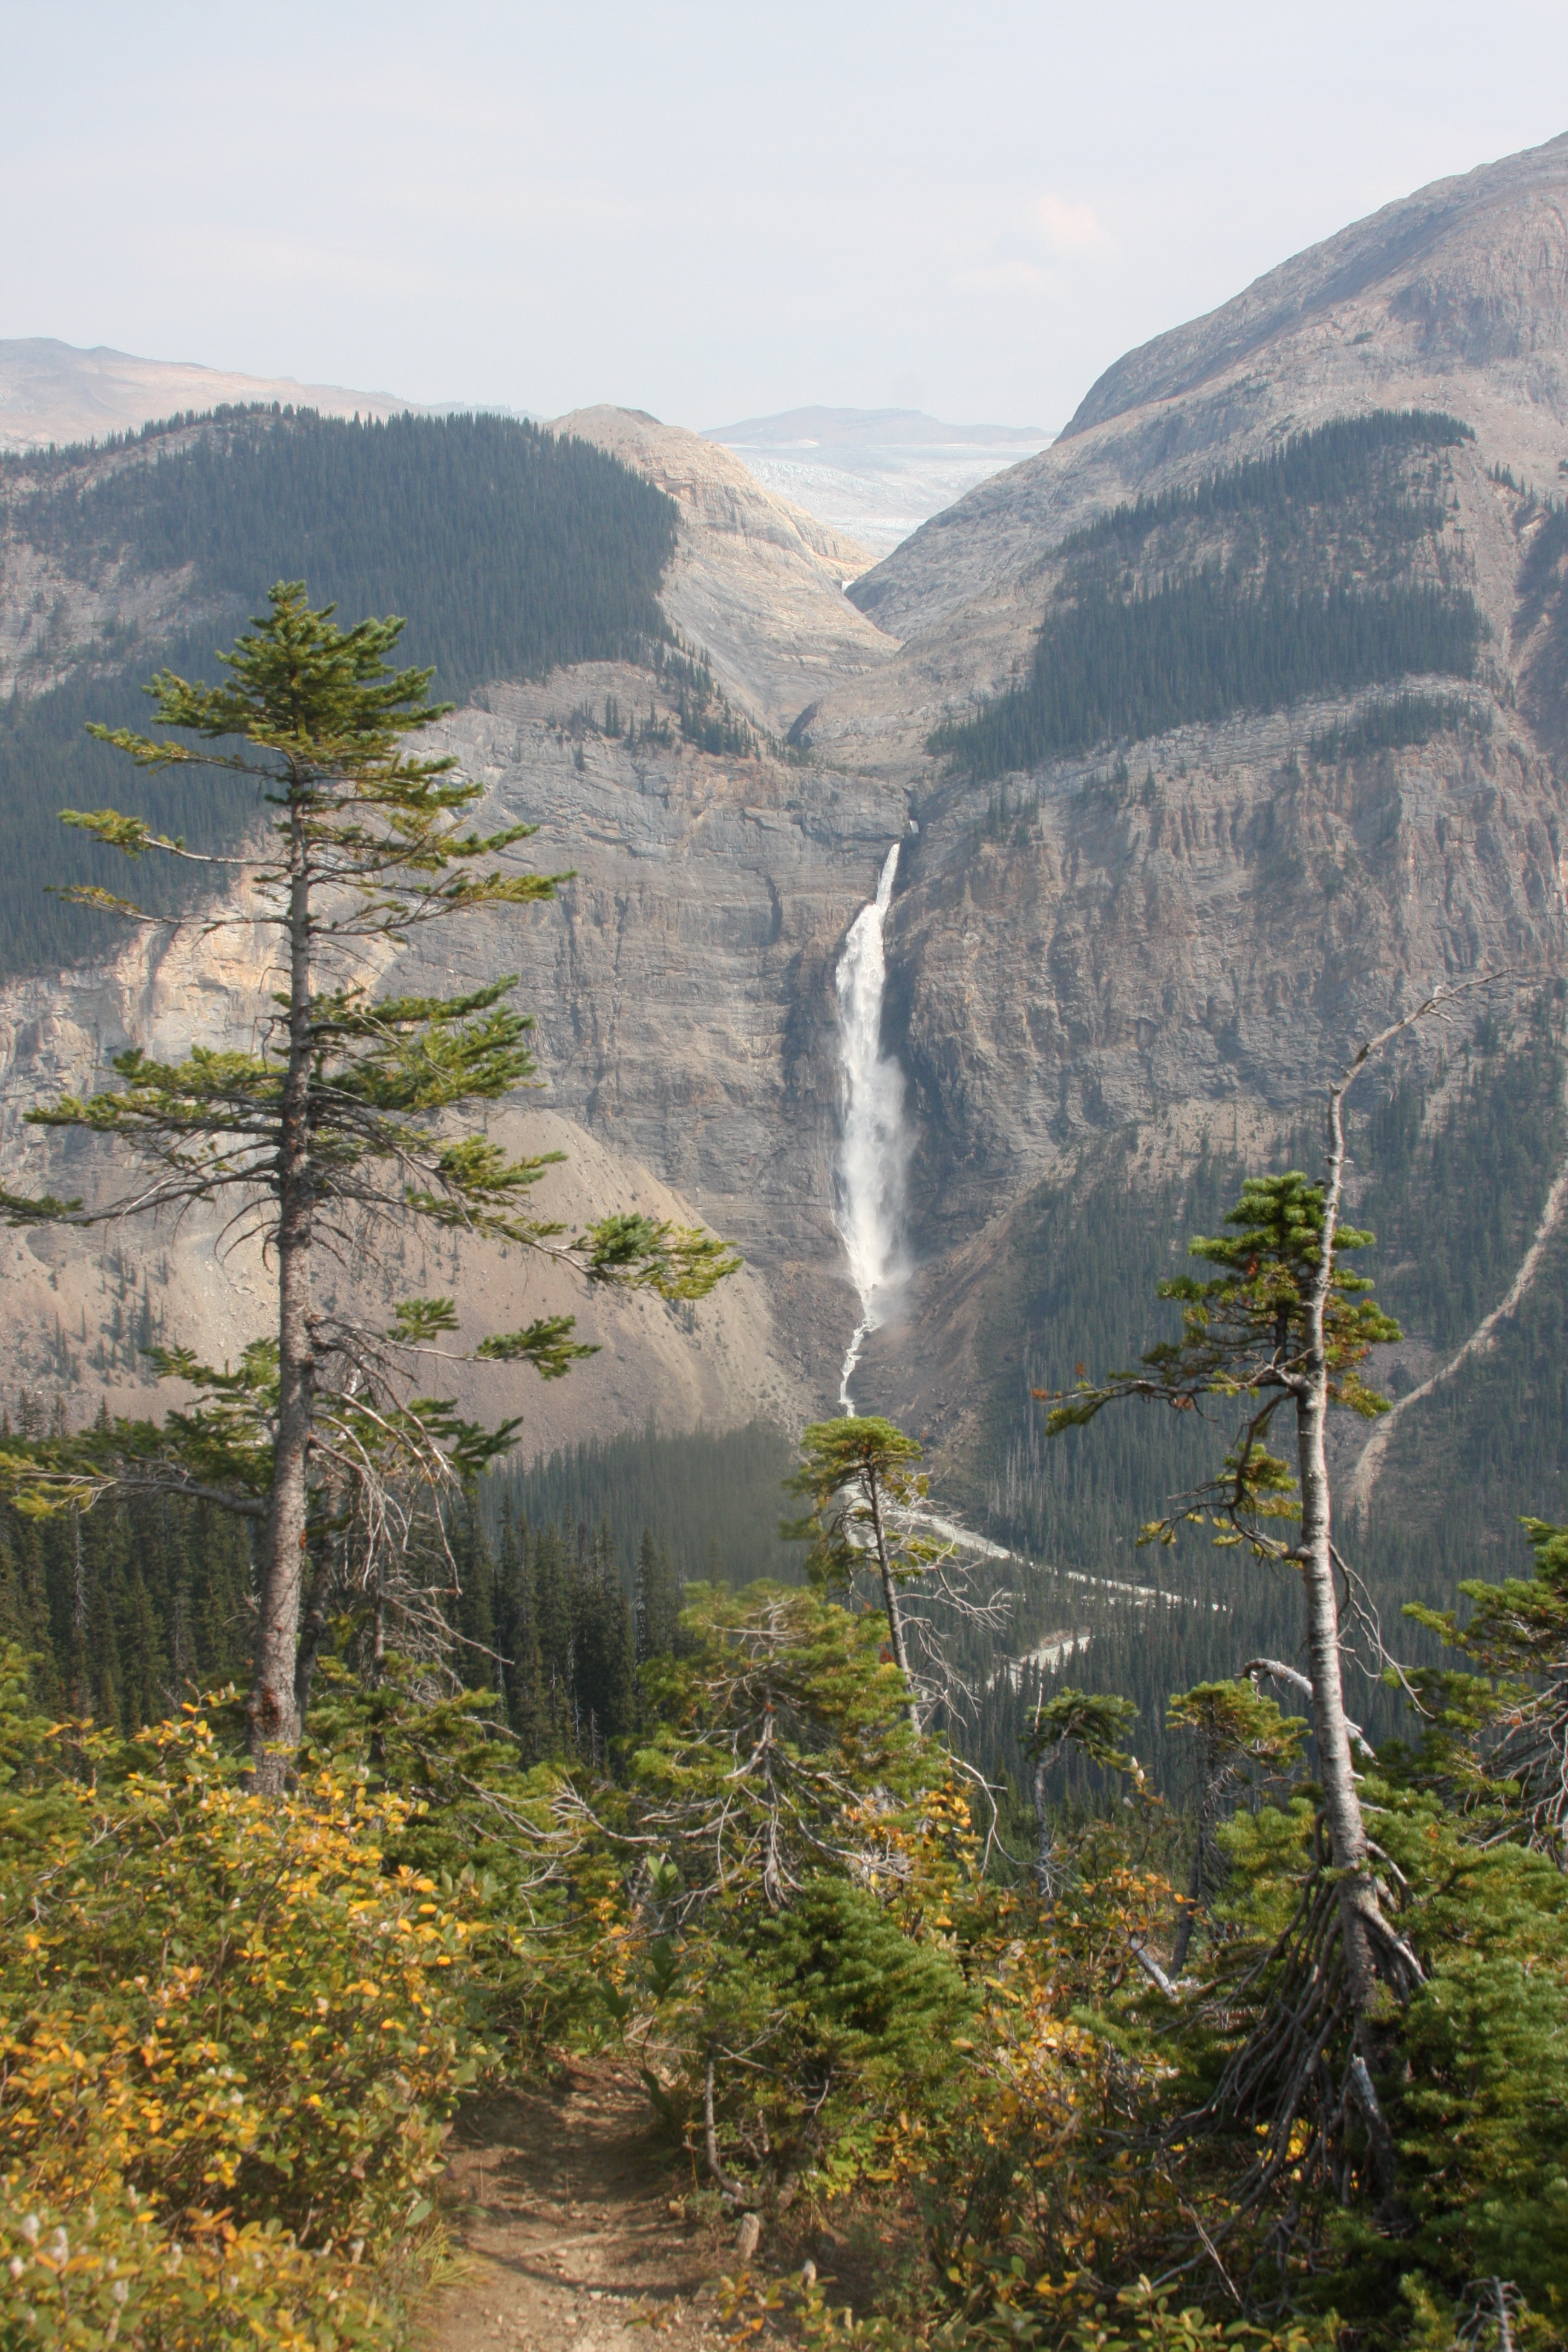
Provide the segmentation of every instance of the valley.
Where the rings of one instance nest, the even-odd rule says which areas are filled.
[[[1082,1336],[1019,1318],[1038,1220],[1113,1180],[1181,1223],[1194,1165],[1311,1148],[1312,1103],[1357,1041],[1435,982],[1488,969],[1515,974],[1481,1023],[1493,1058],[1523,1051],[1536,978],[1558,971],[1568,942],[1563,877],[1563,607],[1556,486],[1568,464],[1568,142],[1561,142],[1395,205],[1109,372],[1058,441],[974,489],[881,560],[761,486],[723,446],[625,410],[578,411],[550,428],[651,485],[671,521],[657,593],[677,661],[545,659],[544,675],[509,677],[504,648],[475,654],[442,736],[504,820],[536,824],[539,863],[573,871],[556,903],[405,955],[408,975],[472,982],[515,970],[535,1028],[542,1092],[506,1112],[510,1130],[563,1143],[588,1201],[654,1199],[734,1240],[748,1270],[695,1315],[604,1299],[583,1326],[608,1352],[559,1391],[476,1373],[469,1402],[523,1413],[525,1450],[634,1427],[798,1421],[829,1407],[860,1307],[839,1235],[842,1085],[834,974],[894,843],[903,844],[886,920],[885,1048],[901,1072],[910,1144],[904,1282],[868,1336],[855,1392],[928,1439],[943,1492],[1005,1536],[1043,1508],[1062,1565],[1100,1570],[1110,1528],[1021,1497],[1016,1464],[1048,1484],[1026,1388],[1082,1358]],[[1379,614],[1400,593],[1455,598],[1476,616],[1471,642],[1425,668],[1396,650],[1294,690],[1215,689],[1231,706],[1129,735],[1111,684],[1088,739],[1034,755],[953,753],[1025,675],[1043,612],[1108,595],[1137,620],[1142,575],[1058,552],[1130,500],[1148,501],[1146,577],[1231,580],[1226,593],[1348,594]],[[7,1175],[41,1182],[54,1162],[19,1117],[53,1087],[82,1084],[126,1038],[159,1048],[253,1033],[268,981],[237,908],[231,930],[111,949],[12,972],[0,1004]],[[92,681],[194,646],[237,607],[170,557],[163,571],[26,537],[39,478],[11,459],[2,609],[11,616],[13,718],[91,696]],[[18,1379],[78,1412],[146,1396],[132,1367],[93,1370],[110,1289],[96,1244],[12,1236],[5,1244]],[[1180,502],[1339,419],[1413,411],[1451,420],[1317,504],[1308,538],[1237,539],[1226,507]],[[212,1351],[239,1345],[254,1310],[252,1276],[193,1224],[159,1246],[151,1312]],[[1386,1085],[1436,1088],[1482,1032],[1420,1035]],[[1108,1265],[1102,1337],[1123,1353],[1147,1342],[1151,1307]],[[1523,1247],[1554,1170],[1532,1167],[1502,1212]],[[485,1265],[470,1280],[553,1304],[548,1279]],[[1538,1463],[1531,1507],[1559,1507],[1568,1455]],[[52,598],[56,646],[41,656],[22,622]],[[1415,1407],[1391,1437],[1389,1475],[1423,1428]],[[161,465],[201,454],[196,426],[159,446]],[[1428,1370],[1447,1341],[1416,1328],[1410,1344]],[[83,459],[83,482],[145,460]]]
[[[997,2352],[1563,2352],[1568,2315],[1568,134],[1386,205],[1106,369],[1059,435],[805,404],[700,433],[597,400],[541,422],[27,341],[0,350],[0,2344],[56,2352],[468,2352],[478,2344]],[[666,193],[614,212],[615,68],[634,58],[640,108],[675,85],[595,32],[570,181],[508,169],[485,91],[454,109],[486,201],[563,253],[567,208],[607,247],[670,229]],[[1021,304],[1117,256],[1117,230],[1065,183],[989,226],[952,199],[922,248],[963,298]],[[799,310],[769,301],[746,328],[798,396]],[[378,126],[393,26],[352,88]],[[638,268],[680,336],[668,245]],[[769,120],[760,87],[726,124],[747,145]]]

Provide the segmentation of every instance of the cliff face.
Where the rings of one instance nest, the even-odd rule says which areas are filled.
[[[493,815],[537,824],[532,857],[542,869],[574,868],[555,903],[437,933],[385,968],[399,987],[447,989],[512,971],[535,1022],[541,1085],[491,1126],[516,1148],[567,1155],[538,1197],[570,1223],[622,1206],[710,1225],[745,1250],[748,1268],[696,1311],[594,1296],[528,1259],[480,1249],[398,1273],[455,1294],[474,1331],[571,1311],[604,1355],[560,1385],[494,1368],[459,1374],[465,1401],[488,1414],[523,1412],[531,1448],[658,1420],[666,1427],[805,1418],[826,1391],[858,1310],[841,1270],[830,1209],[837,1106],[830,979],[837,947],[905,819],[902,794],[765,758],[716,761],[683,743],[647,671],[600,664],[559,673],[548,685],[498,688],[444,724],[444,740],[490,789]],[[106,967],[0,985],[0,1163],[11,1186],[107,1198],[124,1173],[98,1146],[47,1138],[22,1123],[32,1104],[104,1081],[112,1055],[132,1041],[163,1056],[259,1033],[278,979],[269,933],[245,921],[161,948],[138,939]],[[135,1411],[150,1402],[129,1335],[139,1324],[223,1360],[264,1328],[266,1282],[252,1247],[197,1215],[173,1231],[47,1232],[0,1239],[14,1380]],[[583,722],[607,701],[658,715],[672,740],[634,744]],[[379,1297],[383,1270],[367,1262],[342,1277],[360,1296]]]
[[[1256,1144],[1282,1129],[1364,1034],[1436,981],[1485,969],[1555,971],[1568,950],[1563,770],[1568,635],[1553,517],[1497,471],[1553,488],[1568,464],[1567,141],[1426,193],[1278,271],[1221,312],[1131,355],[1096,387],[1064,440],[970,496],[845,594],[858,552],[766,494],[725,450],[622,411],[587,411],[557,425],[620,454],[677,498],[682,520],[664,605],[737,709],[797,748],[792,757],[712,758],[680,741],[669,697],[647,671],[606,664],[489,691],[447,722],[447,737],[505,815],[539,822],[538,862],[576,869],[556,904],[434,941],[406,963],[441,984],[516,971],[537,1023],[543,1092],[516,1116],[558,1122],[588,1205],[657,1199],[735,1239],[748,1275],[695,1316],[604,1322],[608,1354],[528,1404],[534,1441],[637,1422],[799,1415],[828,1406],[855,1310],[832,1218],[838,1091],[832,970],[891,841],[908,840],[888,925],[887,1040],[902,1059],[915,1131],[910,1235],[919,1265],[904,1317],[876,1336],[859,1401],[891,1407],[961,1456],[976,1437],[969,1408],[990,1341],[986,1294],[1025,1202],[1110,1137],[1138,1135],[1128,1181],[1188,1160],[1205,1138]],[[1488,635],[1465,709],[1418,741],[1338,759],[1312,747],[1362,706],[1343,696],[1044,761],[995,785],[954,779],[923,748],[935,723],[973,709],[1030,657],[1063,532],[1131,494],[1193,481],[1324,418],[1405,404],[1450,409],[1478,435],[1446,456],[1436,560],[1475,596]],[[119,1036],[249,1033],[265,984],[263,951],[206,944],[152,970],[138,949],[107,971],[11,985],[5,1181],[43,1172],[13,1123],[16,1105],[84,1075]],[[100,1245],[13,1241],[4,1274],[29,1377],[71,1357],[86,1368],[121,1281]],[[210,1236],[168,1237],[165,1328],[239,1331],[240,1307],[208,1308]],[[658,728],[634,741],[594,723],[609,700]],[[165,1241],[110,1240],[161,1268]],[[1397,682],[1440,698],[1453,681]],[[521,1277],[479,1265],[479,1285]]]

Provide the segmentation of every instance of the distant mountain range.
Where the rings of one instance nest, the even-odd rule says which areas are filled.
[[[1047,446],[1052,436],[1042,428],[948,424],[915,410],[808,406],[710,429],[702,437],[733,450],[758,482],[867,551],[851,570],[889,552],[922,522],[997,472]],[[521,419],[533,412],[493,403],[446,402],[417,404],[393,393],[258,376],[193,363],[148,359],[101,346],[84,350],[50,337],[0,341],[0,449],[23,450],[102,440],[176,415],[255,403],[314,408],[324,415],[381,417],[401,413],[430,415],[471,411]]]
[[[994,448],[1011,455],[1037,449],[1054,437],[1041,427],[950,424],[917,410],[896,408],[868,409],[805,406],[723,426],[704,428],[702,436],[737,447],[813,448],[825,446],[837,451],[889,452],[900,447],[973,449]]]
[[[83,350],[50,337],[0,341],[0,448],[25,449],[104,438],[189,411],[206,412],[222,405],[261,403],[313,407],[324,415],[381,416],[408,411],[416,404],[392,394],[247,375],[192,363],[145,359],[101,346]]]
[[[763,485],[884,556],[927,520],[991,477],[1049,445],[1053,436],[1043,427],[949,424],[916,410],[806,406],[706,429],[703,437],[732,449]]]

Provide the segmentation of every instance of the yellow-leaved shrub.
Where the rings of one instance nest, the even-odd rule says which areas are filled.
[[[381,2258],[424,2221],[445,2117],[473,2066],[464,1980],[466,1924],[428,1878],[386,1865],[384,1851],[405,1828],[406,1806],[341,1774],[321,1771],[281,1800],[249,1794],[198,1710],[138,1741],[128,1771],[110,1748],[47,1732],[0,1801],[0,2199],[9,2311],[31,2345],[124,2343],[158,2347],[226,2343],[334,2344],[379,2329],[361,2257]]]

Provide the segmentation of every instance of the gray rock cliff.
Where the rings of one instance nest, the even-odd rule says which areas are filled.
[[[1568,951],[1563,594],[1524,587],[1547,508],[1497,474],[1554,490],[1568,468],[1568,139],[1413,197],[1286,266],[1216,314],[1132,353],[1095,387],[1064,440],[976,490],[844,593],[860,553],[766,493],[724,449],[621,410],[585,411],[559,424],[624,456],[678,498],[682,523],[665,608],[735,705],[793,752],[731,760],[574,729],[574,711],[658,701],[649,673],[608,666],[491,689],[447,722],[447,739],[503,814],[538,821],[540,862],[577,869],[557,903],[420,953],[432,978],[519,971],[538,1030],[543,1092],[514,1115],[556,1120],[593,1195],[668,1200],[740,1243],[749,1265],[732,1297],[667,1327],[604,1324],[609,1354],[529,1408],[535,1439],[639,1421],[795,1417],[828,1406],[856,1310],[832,1217],[839,1094],[831,975],[847,929],[913,815],[889,920],[885,1040],[902,1060],[913,1127],[910,1297],[867,1356],[863,1403],[888,1404],[961,1456],[987,1337],[984,1286],[1026,1200],[1109,1136],[1136,1137],[1130,1182],[1178,1163],[1214,1134],[1253,1141],[1280,1131],[1361,1036],[1435,982],[1494,967],[1552,972]],[[973,710],[1029,660],[1063,533],[1130,495],[1190,482],[1325,418],[1406,404],[1450,409],[1477,433],[1447,457],[1440,557],[1475,596],[1488,632],[1469,723],[1352,761],[1314,761],[1310,740],[1352,714],[1350,697],[1042,761],[999,790],[950,775],[924,749],[933,725]],[[117,1037],[247,1029],[266,979],[258,949],[229,961],[213,945],[153,971],[138,950],[105,971],[12,983],[5,997],[8,1176],[42,1163],[15,1125],[16,1106],[86,1070]],[[13,1236],[3,1271],[21,1352],[43,1369],[97,1313],[98,1244],[51,1262]],[[207,1297],[206,1237],[169,1237],[162,1309],[173,1329]],[[23,610],[13,568],[36,559],[10,550],[0,610]],[[212,1328],[238,1330],[240,1308],[214,1304]]]

